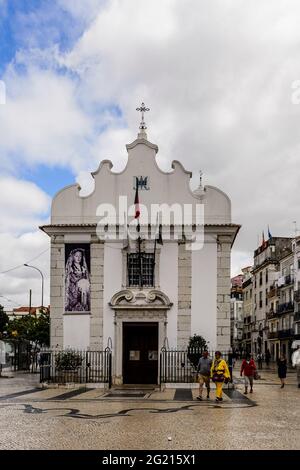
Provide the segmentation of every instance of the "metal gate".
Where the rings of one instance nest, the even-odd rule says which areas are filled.
[[[112,382],[112,355],[109,347],[102,351],[89,351],[67,350],[54,350],[43,351],[40,355],[40,382],[61,383],[68,383],[72,382],[79,383],[107,383],[110,389]]]
[[[168,350],[163,347],[160,354],[160,383],[192,383],[196,381],[197,365],[203,351],[201,348],[190,348],[186,350]],[[222,353],[222,358],[226,360],[232,379],[232,353],[227,351]],[[209,351],[209,355],[213,360],[215,353],[215,351]]]

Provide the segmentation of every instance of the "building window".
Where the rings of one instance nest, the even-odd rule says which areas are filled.
[[[282,270],[282,276],[286,276],[287,274],[287,269],[285,266]]]
[[[259,308],[262,308],[262,302],[263,304],[262,297],[262,291],[260,291],[259,294]]]
[[[265,303],[266,307],[268,304],[268,289],[266,289],[266,294]]]
[[[300,257],[298,260],[298,270],[300,270]]]
[[[259,277],[259,286],[261,286],[262,285],[263,273],[261,270]]]
[[[139,253],[131,253],[127,255],[128,281],[128,285],[133,287],[134,286],[139,286],[150,287],[154,286],[154,257],[153,253],[141,253],[139,256]],[[141,280],[140,277],[140,272],[141,274]]]
[[[268,269],[266,269],[266,273],[265,277],[266,285],[268,282]]]

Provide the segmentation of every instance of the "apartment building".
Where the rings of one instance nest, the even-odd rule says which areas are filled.
[[[242,319],[243,311],[243,287],[242,289],[244,274],[239,274],[231,279],[231,294],[230,303],[231,335],[231,345],[234,350],[240,350],[243,337],[243,317]]]
[[[243,296],[243,311],[242,315],[243,329],[243,336],[241,344],[241,349],[242,351],[251,353],[251,332],[253,321],[253,282],[252,267],[247,267],[242,270],[244,277],[242,286]]]
[[[265,354],[269,348],[269,327],[268,323],[269,319],[268,315],[270,312],[270,289],[274,287],[274,283],[278,278],[279,260],[283,258],[291,253],[291,239],[287,237],[272,237],[255,250],[254,255],[254,264],[252,272],[253,276],[253,312],[251,326],[251,352],[255,355],[260,352]],[[281,298],[285,298],[284,293]],[[274,300],[273,305],[274,308]]]

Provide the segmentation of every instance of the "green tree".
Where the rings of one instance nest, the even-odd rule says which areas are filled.
[[[7,326],[9,321],[9,317],[8,316],[4,310],[4,308],[1,304],[0,307],[0,337],[2,337],[4,332],[5,331],[7,330]]]
[[[48,312],[41,312],[40,316],[36,319],[33,330],[32,331],[32,341],[41,346],[49,346],[50,342],[50,316]]]
[[[189,343],[188,347],[191,348],[199,348],[203,350],[207,349],[207,343],[205,339],[200,335],[198,335],[194,334],[193,336],[189,338]]]
[[[27,339],[30,323],[33,321],[27,317],[21,317],[13,318],[9,323],[7,329],[8,336],[9,338],[22,340],[23,339]]]
[[[206,348],[207,350],[207,343],[205,339],[200,335],[198,335],[194,334],[193,336],[189,338],[188,351],[187,357],[195,369],[196,369],[200,358],[202,353]]]
[[[36,347],[41,346],[49,346],[50,328],[50,316],[48,311],[41,311],[39,316],[31,314],[18,318],[15,318],[9,322],[7,329],[8,335],[11,339],[24,340],[30,341],[34,343]]]

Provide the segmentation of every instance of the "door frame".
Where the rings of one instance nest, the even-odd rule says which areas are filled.
[[[113,376],[112,378],[113,384],[118,385],[123,384],[123,322],[130,323],[158,323],[158,371],[157,384],[159,384],[160,357],[159,353],[164,344],[164,341],[167,336],[167,310],[161,310],[157,311],[153,310],[149,311],[141,310],[143,311],[135,310],[122,310],[115,312],[115,332],[114,339],[115,337],[114,352],[115,352],[113,360]]]
[[[124,329],[127,328],[130,332],[130,325],[134,325],[137,327],[142,327],[143,324],[148,326],[149,328],[151,325],[155,325],[155,334],[157,341],[157,364],[156,381],[154,382],[149,382],[152,384],[158,384],[158,374],[159,376],[158,362],[159,350],[158,345],[159,337],[158,339],[159,334],[158,332],[159,326],[158,322],[150,321],[148,322],[122,322],[123,331],[122,332],[122,338],[124,342]],[[127,352],[123,346],[122,364],[122,368],[123,380],[124,383],[126,364],[127,361],[128,363],[128,357],[126,358],[124,357],[124,353],[128,352],[128,350]],[[141,383],[145,383],[143,382],[138,382]],[[131,382],[128,383],[131,384]]]

